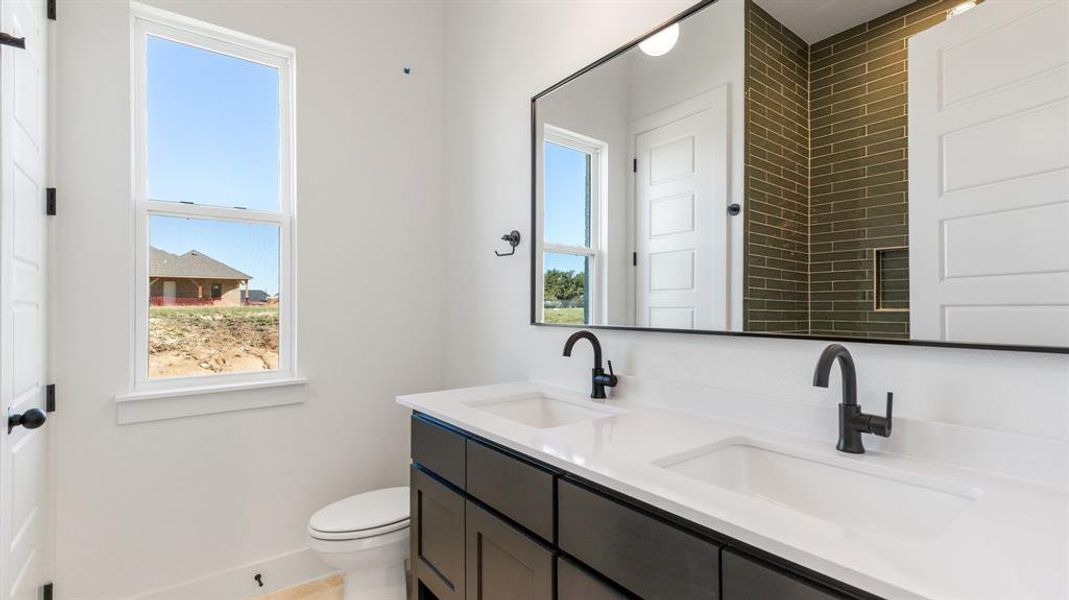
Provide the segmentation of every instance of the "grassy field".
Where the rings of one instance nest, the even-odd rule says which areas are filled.
[[[149,307],[149,369],[151,377],[167,377],[226,372],[268,370],[277,368],[278,356],[278,305],[234,306]]]
[[[272,320],[277,323],[278,305],[261,305],[259,306],[150,306],[150,318],[168,318],[188,320],[201,319],[224,319],[229,318],[252,319],[261,319]]]
[[[572,308],[544,308],[544,318],[546,323],[565,324],[584,324],[584,309],[580,307]]]

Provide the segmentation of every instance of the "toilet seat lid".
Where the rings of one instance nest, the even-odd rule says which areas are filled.
[[[371,491],[349,497],[326,506],[315,513],[308,522],[311,531],[333,534],[353,533],[371,530],[392,530],[407,523],[409,516],[409,488],[404,486]]]

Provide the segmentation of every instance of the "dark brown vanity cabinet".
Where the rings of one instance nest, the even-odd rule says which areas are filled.
[[[719,548],[715,545],[634,509],[567,481],[560,481],[558,491],[559,546],[561,550],[644,599],[651,600],[676,600],[682,598],[697,600],[716,600],[719,596]]]
[[[418,468],[414,465],[411,469],[411,549],[410,553],[412,574],[439,600],[465,600],[465,498]]]
[[[840,600],[846,597],[826,591],[771,567],[755,561],[729,550],[724,550],[721,557],[723,573],[723,596],[725,600],[764,600],[776,598],[788,598],[792,600]]]
[[[467,596],[469,600],[553,600],[553,574],[555,553],[552,548],[544,545],[481,508],[469,500],[466,506],[466,546]]]
[[[466,438],[459,433],[414,415],[411,420],[411,457],[413,462],[418,464],[460,489],[465,489],[466,473]]]
[[[467,441],[467,472],[466,491],[472,496],[547,541],[554,542],[554,503],[555,475],[551,472],[472,440]]]
[[[628,596],[602,581],[572,561],[560,556],[557,560],[557,600],[629,600]]]
[[[418,600],[825,600],[875,597],[770,556],[758,561],[740,543],[632,499],[418,414],[412,420],[412,543],[413,599]]]

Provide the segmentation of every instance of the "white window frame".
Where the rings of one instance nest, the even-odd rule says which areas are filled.
[[[604,266],[606,233],[604,229],[607,210],[607,178],[608,144],[597,139],[546,123],[544,127],[541,151],[542,180],[539,184],[544,195],[545,162],[544,155],[545,143],[550,143],[590,155],[590,247],[550,243],[545,240],[544,215],[544,198],[540,196],[538,210],[538,228],[541,233],[541,252],[538,263],[539,284],[536,291],[536,301],[541,321],[545,323],[544,308],[544,281],[543,266],[545,253],[563,254],[589,257],[589,280],[587,286],[590,296],[587,300],[589,311],[589,324],[599,324],[605,311],[607,299],[604,291],[608,289]]]
[[[133,144],[133,209],[135,225],[134,298],[133,356],[131,393],[116,397],[117,402],[186,396],[212,392],[292,385],[304,381],[298,376],[295,337],[295,310],[297,301],[294,268],[296,214],[293,141],[294,133],[295,49],[138,3],[131,3],[131,32]],[[279,211],[233,208],[153,200],[147,194],[147,42],[150,35],[276,68],[279,73]],[[149,276],[149,218],[156,215],[207,219],[278,226],[279,236],[279,359],[277,369],[272,371],[226,373],[168,378],[150,378],[148,370]]]

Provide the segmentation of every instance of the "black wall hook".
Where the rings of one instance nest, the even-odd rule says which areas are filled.
[[[496,256],[501,257],[514,255],[516,251],[516,247],[520,244],[521,236],[517,230],[513,230],[506,235],[501,236],[501,240],[507,242],[512,248],[510,252],[502,253],[495,250],[494,252]]]

